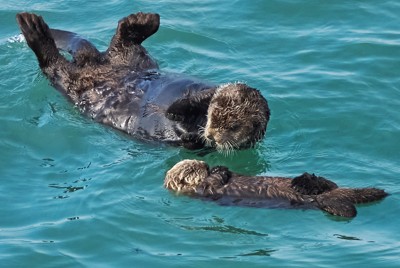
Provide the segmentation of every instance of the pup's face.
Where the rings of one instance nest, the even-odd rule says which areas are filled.
[[[164,183],[164,187],[171,190],[178,192],[187,193],[195,193],[196,186],[197,186],[209,176],[209,167],[205,162],[196,160],[183,160],[175,165],[167,172]]]

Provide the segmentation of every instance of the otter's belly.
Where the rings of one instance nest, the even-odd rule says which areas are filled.
[[[179,136],[185,131],[185,127],[181,126],[178,122],[170,120],[165,116],[165,112],[170,105],[178,99],[208,88],[211,86],[195,79],[175,74],[160,74],[156,72],[147,72],[142,74],[133,73],[125,77],[117,89],[105,84],[82,94],[80,104],[78,105],[83,112],[99,122],[113,127],[129,134],[136,138],[146,140],[156,140],[179,145],[180,140]],[[194,126],[198,129],[199,126]]]

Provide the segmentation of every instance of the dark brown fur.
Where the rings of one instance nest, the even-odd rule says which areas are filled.
[[[36,55],[43,73],[48,77],[52,85],[65,95],[85,114],[99,122],[120,130],[138,139],[148,141],[158,141],[191,149],[210,147],[225,151],[250,147],[263,138],[269,118],[269,111],[267,102],[257,90],[242,83],[224,85],[219,87],[188,76],[163,73],[159,70],[157,63],[153,60],[141,43],[156,32],[160,24],[160,16],[156,14],[139,12],[128,16],[120,20],[116,31],[107,50],[101,53],[88,41],[71,32],[49,28],[42,17],[28,13],[17,14],[17,22],[29,46]],[[58,49],[69,52],[73,58],[70,62],[60,54]],[[216,112],[217,110],[226,111],[225,113]]]
[[[362,188],[356,189],[344,188],[340,188],[333,182],[324,178],[306,173],[293,179],[281,177],[253,176],[248,176],[232,173],[228,168],[220,166],[210,169],[206,163],[202,161],[192,160],[185,160],[178,163],[167,172],[164,184],[165,187],[178,193],[213,200],[225,205],[238,205],[264,207],[311,208],[318,208],[334,215],[346,217],[355,217],[357,213],[354,204],[366,203],[376,201],[384,198],[387,194],[385,191],[374,188]]]

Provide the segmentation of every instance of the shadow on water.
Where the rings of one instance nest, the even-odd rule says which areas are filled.
[[[58,189],[62,191],[62,194],[59,194],[53,197],[55,199],[62,199],[69,198],[71,193],[77,192],[78,191],[83,190],[88,187],[88,183],[93,179],[90,177],[82,177],[84,178],[75,179],[71,182],[49,183],[48,186],[49,188]],[[55,160],[51,158],[43,158],[40,167],[45,168],[52,168],[56,167],[56,160]],[[81,172],[84,170],[89,169],[92,163],[93,162],[89,162],[89,163],[83,166],[79,167],[76,168],[76,171]],[[58,173],[59,174],[66,174],[70,172],[67,170],[63,170]],[[72,175],[75,176],[77,175]]]
[[[87,181],[88,182],[92,180],[91,178],[83,178],[81,179],[75,180],[74,182],[70,183],[64,182],[66,183],[52,183],[48,185],[51,188],[58,189],[62,190],[62,194],[55,196],[54,199],[63,199],[68,198],[71,196],[69,194],[73,193],[80,190],[83,190],[88,187]],[[74,184],[79,184],[77,185],[72,185]],[[84,184],[83,186],[81,185]]]
[[[245,235],[249,235],[263,237],[267,237],[269,234],[262,233],[255,231],[233,226],[234,225],[225,224],[225,220],[223,218],[215,216],[211,216],[213,217],[209,220],[211,224],[200,226],[196,226],[178,223],[178,222],[187,221],[193,222],[193,218],[191,217],[180,218],[176,218],[172,220],[167,220],[167,222],[176,222],[177,226],[186,230],[193,231],[208,231],[224,233],[232,234]]]
[[[239,234],[246,235],[265,236],[269,236],[266,234],[264,234],[257,232],[236,227],[230,225],[212,226],[184,226],[182,225],[181,227],[186,230],[201,231],[212,231],[224,233]]]
[[[339,239],[353,241],[361,241],[361,239],[356,237],[343,235],[339,234],[335,234],[333,235]]]
[[[270,249],[257,249],[259,250],[254,250],[248,253],[245,253],[237,255],[238,256],[242,257],[251,256],[272,256],[270,255],[278,250]]]

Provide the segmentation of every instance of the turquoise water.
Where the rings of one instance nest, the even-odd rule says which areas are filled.
[[[298,1],[292,0],[260,1],[126,1],[16,1],[0,0],[0,243],[0,263],[2,267],[210,267],[357,267],[400,267],[400,201],[400,156],[400,1]],[[22,10],[40,13],[52,27],[78,32],[102,49],[106,48],[120,18],[136,11],[157,12],[161,15],[161,29],[144,44],[164,70],[189,74],[217,83],[243,81],[261,90],[269,101],[272,113],[267,135],[257,148],[238,152],[235,156],[224,156],[216,153],[200,156],[182,149],[140,143],[84,117],[53,88],[41,74],[34,55],[20,37],[14,15]],[[187,158],[203,159],[212,165],[223,164],[238,172],[248,174],[294,176],[306,171],[330,178],[344,187],[381,187],[391,194],[387,199],[372,205],[358,206],[358,216],[351,220],[341,220],[315,211],[221,207],[211,203],[173,195],[162,187],[165,172],[177,162]]]

